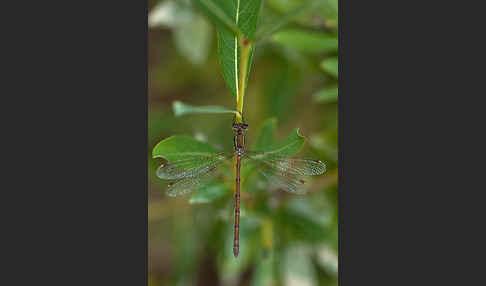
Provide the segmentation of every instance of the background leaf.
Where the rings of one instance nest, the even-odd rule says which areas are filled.
[[[294,48],[303,52],[315,53],[330,52],[337,52],[338,48],[338,40],[336,36],[318,32],[302,30],[303,29],[288,29],[275,33],[271,38],[274,42],[288,46]]]
[[[337,79],[338,77],[338,58],[336,57],[334,58],[329,58],[322,61],[320,65],[322,69],[328,73],[333,76]]]
[[[207,59],[211,42],[212,28],[205,18],[199,15],[194,15],[191,20],[180,23],[174,31],[174,39],[178,49],[190,62],[196,65],[202,65]]]
[[[179,52],[194,65],[201,65],[206,62],[211,44],[212,32],[212,28],[205,18],[194,11],[190,1],[179,0],[181,1],[169,0],[157,4],[150,12],[148,18],[148,23],[150,28],[169,28],[173,31],[172,35],[176,46]]]
[[[310,248],[304,245],[299,244],[295,244],[287,249],[285,255],[285,259],[283,265],[284,269],[283,271],[286,282],[285,285],[318,285],[318,283],[315,270],[312,264],[311,259],[312,252]]]
[[[225,107],[215,106],[193,106],[185,104],[182,102],[178,101],[174,101],[173,104],[173,111],[175,116],[181,116],[187,114],[205,114],[210,113],[214,114],[227,113],[233,113],[233,114],[237,113],[237,111],[224,108]]]
[[[304,0],[299,6],[295,7],[292,11],[283,13],[279,13],[273,9],[265,2],[262,11],[261,22],[258,27],[256,33],[256,38],[261,39],[266,37],[272,34],[289,23],[302,13],[310,9],[315,6],[316,0]]]
[[[338,89],[337,87],[335,88],[329,88],[323,89],[317,92],[314,96],[315,100],[318,102],[323,103],[336,102],[338,98]]]
[[[192,12],[188,9],[180,4],[181,3],[169,0],[156,4],[151,10],[148,15],[148,25],[150,28],[159,27],[168,28],[172,28],[176,27],[179,22],[192,17]]]

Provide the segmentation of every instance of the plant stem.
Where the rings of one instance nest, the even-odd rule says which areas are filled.
[[[239,113],[236,116],[236,122],[240,123],[243,122],[242,113],[243,115],[243,106],[244,98],[247,82],[247,75],[249,60],[250,53],[254,43],[245,38],[240,38],[239,44],[241,53],[240,58],[240,64],[238,84],[238,93],[237,100],[236,109]]]

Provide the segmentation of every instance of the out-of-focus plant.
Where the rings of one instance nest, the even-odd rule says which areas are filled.
[[[150,28],[169,28],[173,30],[173,39],[178,49],[182,55],[195,65],[201,65],[206,62],[209,52],[212,35],[212,28],[209,22],[202,16],[195,11],[191,4],[190,0],[170,0],[161,2],[152,9],[148,17],[148,24]]]
[[[167,0],[155,5],[149,16],[149,26],[170,28],[178,51],[192,63],[199,66],[205,63],[210,53],[212,24],[217,34],[218,49],[217,53],[224,81],[235,102],[235,108],[222,107],[213,101],[203,106],[194,106],[177,100],[172,102],[173,113],[177,118],[192,117],[191,126],[199,123],[193,119],[208,114],[229,114],[241,123],[243,112],[246,120],[257,112],[278,118],[269,118],[257,124],[259,133],[248,138],[252,149],[265,151],[284,146],[293,146],[288,154],[298,153],[306,140],[296,129],[283,139],[277,141],[277,122],[286,122],[304,115],[295,111],[297,102],[306,107],[313,101],[322,105],[323,116],[313,122],[324,128],[309,137],[311,151],[324,159],[328,166],[328,174],[310,182],[309,192],[306,196],[298,197],[279,192],[269,192],[269,187],[250,163],[242,166],[242,197],[240,235],[241,254],[237,261],[232,256],[232,211],[233,173],[230,165],[222,176],[181,201],[172,200],[179,208],[165,212],[162,206],[154,204],[149,207],[149,218],[154,228],[166,216],[172,217],[173,231],[167,235],[175,254],[171,279],[152,278],[151,285],[195,285],[197,281],[214,282],[216,278],[222,285],[234,285],[237,279],[244,285],[337,285],[337,129],[336,112],[338,70],[337,61],[338,50],[337,29],[337,0],[195,0],[189,1]],[[218,142],[198,132],[195,139],[187,136],[172,136],[161,141],[153,149],[152,156],[170,161],[182,158],[186,152],[199,152],[216,153],[222,149]],[[176,130],[169,126],[178,121],[173,117],[153,111],[149,120],[149,136],[157,138],[156,132],[168,133]],[[260,77],[254,78],[255,88],[248,84],[253,60],[261,66],[262,71],[254,70]],[[245,97],[246,93],[253,95],[258,87],[261,91],[259,105],[251,105],[258,99]],[[191,206],[191,217],[178,215],[188,202]],[[217,272],[216,277],[208,278],[199,271],[206,268]],[[228,121],[226,137],[230,140],[232,134]],[[149,170],[156,168],[157,162],[151,159]],[[308,99],[299,99],[298,94],[310,94]],[[249,101],[245,113],[243,107],[244,99]],[[203,261],[211,261],[206,266]]]

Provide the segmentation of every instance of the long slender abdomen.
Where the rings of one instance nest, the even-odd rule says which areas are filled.
[[[235,258],[237,258],[239,253],[239,228],[240,206],[240,172],[241,160],[240,156],[236,156],[236,174],[235,195],[235,211],[234,232],[234,240],[233,251]]]

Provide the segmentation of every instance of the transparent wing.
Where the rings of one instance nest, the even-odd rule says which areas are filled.
[[[206,172],[210,170],[217,165],[232,156],[232,153],[219,153],[217,154],[196,154],[190,157],[180,160],[169,162],[163,164],[158,168],[156,173],[158,177],[162,179],[175,180],[184,178],[189,177],[194,177]]]
[[[282,173],[285,173],[304,176],[319,175],[323,174],[326,170],[326,166],[323,162],[319,160],[305,159],[299,159],[291,158],[284,156],[266,153],[262,152],[258,152],[246,151],[245,154],[248,157]]]
[[[261,152],[246,151],[244,157],[252,162],[257,166],[257,170],[269,181],[272,186],[295,194],[302,194],[306,192],[305,185],[304,187],[305,181],[302,176],[320,175],[325,172],[326,168],[324,163],[319,160],[299,159],[289,158],[285,156],[278,155]]]
[[[274,188],[282,189],[282,190],[296,194],[304,194],[306,191],[305,186],[304,188],[305,181],[298,176],[294,174],[287,173],[283,173],[270,168],[266,166],[260,165],[258,170],[270,183]]]
[[[211,167],[204,172],[199,174],[198,176],[192,177],[187,177],[175,182],[171,182],[167,191],[167,195],[172,197],[187,194],[209,183],[218,173],[217,170],[219,169],[215,166]]]

